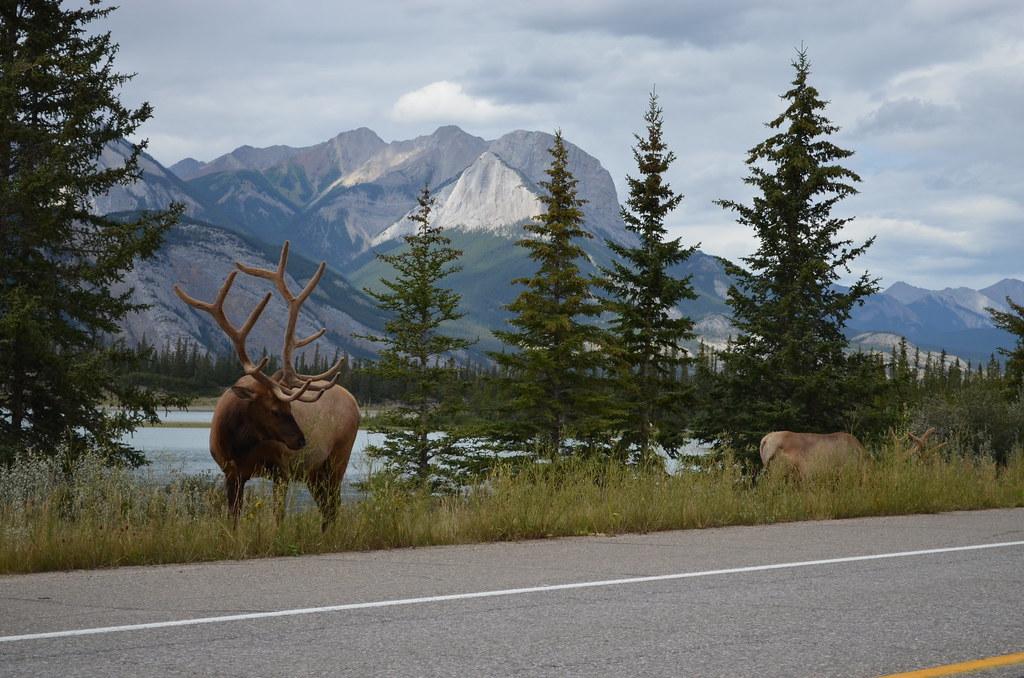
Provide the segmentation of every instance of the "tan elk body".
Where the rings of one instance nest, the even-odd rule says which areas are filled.
[[[285,280],[289,243],[285,241],[277,270],[272,271],[236,264],[246,274],[271,280],[288,306],[281,370],[270,377],[263,373],[268,357],[255,365],[247,354],[245,340],[273,294],[269,292],[255,308],[241,328],[235,327],[226,317],[222,306],[239,271],[229,273],[214,302],[208,303],[191,298],[176,285],[174,290],[183,301],[210,314],[232,342],[242,364],[244,375],[218,399],[211,423],[210,444],[211,454],[224,473],[229,513],[237,523],[243,500],[245,483],[252,477],[270,477],[274,482],[274,494],[279,516],[283,513],[286,487],[293,476],[304,478],[320,510],[325,528],[336,516],[341,482],[347,467],[360,421],[359,408],[353,396],[335,382],[344,363],[343,358],[321,375],[301,375],[294,369],[294,350],[310,344],[324,334],[325,329],[298,341],[294,335],[301,306],[317,285],[326,267],[322,262],[313,277],[297,296],[288,289]]]
[[[801,477],[805,477],[818,471],[840,467],[844,464],[864,459],[867,453],[859,440],[851,434],[843,432],[825,434],[776,431],[763,436],[760,445],[760,456],[765,469],[781,464],[792,469]]]

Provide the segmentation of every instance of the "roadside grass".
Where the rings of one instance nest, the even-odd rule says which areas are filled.
[[[790,521],[1024,506],[1024,455],[1018,450],[1003,468],[988,459],[909,458],[895,444],[879,451],[877,460],[801,481],[773,473],[755,482],[727,464],[717,469],[669,474],[597,462],[571,461],[519,470],[501,468],[462,495],[438,497],[377,483],[373,492],[361,500],[342,504],[337,522],[322,534],[319,515],[314,508],[291,513],[278,525],[266,489],[249,492],[238,530],[227,521],[221,481],[214,476],[186,477],[162,484],[131,471],[105,468],[98,460],[84,459],[69,468],[50,458],[27,457],[0,472],[0,574],[144,564],[174,563],[447,544],[774,523]]]

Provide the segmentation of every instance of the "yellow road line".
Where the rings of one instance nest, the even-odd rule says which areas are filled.
[[[931,678],[954,675],[1019,664],[1024,664],[1024,652],[1004,655],[968,661],[901,673],[887,675],[880,678]]]

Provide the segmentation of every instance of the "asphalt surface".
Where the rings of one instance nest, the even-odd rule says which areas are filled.
[[[612,537],[596,537],[229,562],[0,577],[0,676],[872,676],[1024,651],[1024,543],[1024,509],[684,531]],[[330,606],[349,605],[344,609],[157,628],[110,629],[88,635],[5,640],[12,636]],[[998,543],[1000,547],[760,569],[755,567]],[[603,585],[510,592],[497,596],[433,600],[429,597],[600,581]],[[656,580],[618,581],[652,576],[701,573],[733,568],[745,570]],[[1024,664],[983,675],[1024,676]],[[408,601],[353,609],[350,604]]]

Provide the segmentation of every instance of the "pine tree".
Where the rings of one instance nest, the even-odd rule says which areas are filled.
[[[385,442],[368,450],[370,456],[383,460],[386,471],[425,484],[437,486],[445,481],[446,468],[458,454],[457,438],[449,431],[460,399],[454,392],[458,379],[456,365],[443,359],[472,345],[472,341],[445,333],[444,325],[462,317],[459,307],[461,295],[440,285],[446,277],[459,270],[456,263],[463,253],[451,246],[451,240],[442,233],[442,228],[430,223],[433,199],[425,186],[418,198],[419,210],[408,218],[415,223],[415,231],[403,237],[405,249],[395,254],[378,254],[379,259],[394,267],[398,274],[393,280],[381,279],[383,290],[365,290],[390,317],[385,324],[384,335],[367,337],[384,345],[376,372],[386,379],[401,381],[407,389],[403,404],[394,410],[382,430],[387,433]],[[446,431],[447,436],[430,435]]]
[[[990,315],[995,326],[1012,334],[1016,337],[1016,345],[1011,349],[1000,348],[999,353],[1007,357],[1005,368],[1005,376],[1008,387],[1015,396],[1019,394],[1024,386],[1024,305],[1018,304],[1006,296],[1006,302],[1010,311],[1001,311],[991,307],[986,309]],[[993,355],[990,365],[996,362]],[[994,371],[998,373],[998,365]]]
[[[582,201],[576,194],[577,181],[568,168],[568,150],[559,130],[550,149],[552,163],[546,171],[549,179],[540,183],[546,193],[540,197],[546,211],[524,227],[528,235],[517,242],[539,266],[534,276],[512,281],[526,288],[506,308],[514,314],[508,322],[515,329],[494,332],[513,351],[490,354],[503,369],[509,398],[502,427],[504,437],[516,442],[533,444],[533,450],[552,458],[572,452],[569,441],[599,446],[601,434],[609,429],[609,396],[602,384],[604,360],[601,348],[604,341],[601,329],[586,320],[600,316],[601,304],[592,292],[592,282],[580,272],[580,261],[586,256],[579,241],[593,237],[583,227]]]
[[[679,378],[693,360],[680,347],[681,342],[694,338],[692,320],[679,314],[677,308],[680,301],[697,298],[688,277],[676,278],[668,269],[688,259],[697,247],[682,248],[679,238],[668,240],[664,219],[682,202],[683,196],[674,192],[664,177],[675,157],[663,139],[663,116],[656,94],[652,91],[645,116],[646,136],[635,135],[636,143],[633,153],[639,172],[638,178],[627,176],[629,196],[621,213],[627,229],[638,236],[639,243],[634,248],[608,240],[607,245],[617,257],[610,269],[601,269],[605,277],[601,285],[609,294],[605,307],[612,313],[611,325],[617,371],[620,376],[618,396],[624,410],[621,446],[635,461],[649,463],[655,459],[659,447],[673,456],[686,440],[686,416],[692,405],[692,389]]]
[[[733,265],[729,271],[737,278],[727,297],[739,335],[721,358],[725,365],[716,403],[703,408],[697,429],[702,439],[715,440],[739,450],[754,450],[760,437],[773,429],[818,432],[844,430],[849,410],[871,399],[865,392],[877,388],[877,371],[861,356],[846,356],[843,329],[854,306],[877,289],[877,283],[865,273],[845,290],[835,284],[853,260],[868,248],[873,239],[859,245],[839,238],[840,229],[851,220],[830,215],[839,201],[856,193],[857,174],[837,163],[853,154],[831,143],[827,137],[839,130],[821,113],[827,104],[808,82],[810,67],[805,50],[800,50],[793,64],[796,74],[791,87],[781,98],[787,102],[786,110],[767,125],[777,132],[748,152],[749,175],[744,181],[757,190],[751,206],[724,199],[718,204],[736,213],[738,222],[752,228],[759,242],[756,252],[743,260],[748,270]]]
[[[177,403],[133,387],[126,377],[138,367],[137,353],[111,341],[125,315],[142,307],[131,302],[131,291],[112,293],[112,285],[122,282],[134,259],[152,256],[179,213],[177,209],[118,220],[91,214],[92,200],[116,186],[129,184],[139,176],[138,157],[145,145],[123,142],[153,113],[148,103],[131,110],[120,102],[116,92],[132,77],[114,72],[113,59],[117,49],[109,33],[92,34],[89,24],[108,15],[113,8],[64,9],[58,0],[14,0],[0,3],[0,312],[0,461],[28,447],[43,452],[97,450],[115,460],[142,461],[141,457],[119,442],[122,436],[144,420],[155,420],[158,405]],[[130,151],[123,166],[104,169],[96,165],[101,152],[110,143],[126,143]]]

